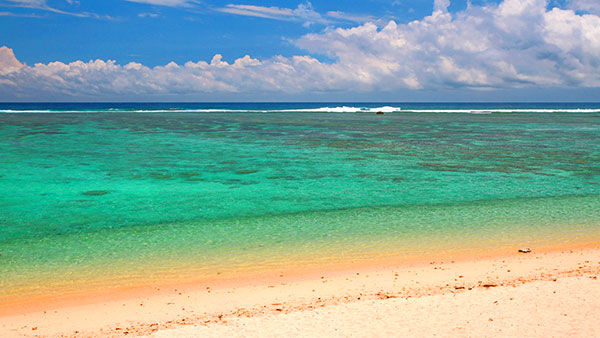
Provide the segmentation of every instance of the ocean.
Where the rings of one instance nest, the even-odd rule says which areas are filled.
[[[464,252],[596,241],[600,239],[600,103],[338,103],[0,103],[0,300],[20,295],[70,292],[85,287],[102,289],[166,281],[241,274],[271,270],[351,264],[377,258],[417,257],[438,252]]]

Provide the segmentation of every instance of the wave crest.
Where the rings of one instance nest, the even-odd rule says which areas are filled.
[[[493,109],[424,109],[412,108],[404,109],[400,107],[389,106],[371,107],[341,106],[330,107],[329,106],[314,108],[284,109],[248,109],[194,108],[158,108],[154,109],[150,108],[145,109],[133,108],[123,108],[79,109],[10,109],[0,109],[0,113],[12,114],[19,113],[291,113],[295,112],[300,113],[392,113],[398,112],[409,113],[455,113],[478,114],[509,113],[600,113],[600,108],[581,108],[549,109],[521,108],[511,109],[507,108]]]

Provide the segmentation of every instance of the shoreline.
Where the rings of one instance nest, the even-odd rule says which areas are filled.
[[[228,319],[307,311],[325,306],[354,303],[367,299],[376,301],[394,298],[416,298],[459,293],[472,290],[500,288],[575,276],[594,277],[600,273],[600,241],[533,248],[533,253],[521,254],[515,249],[461,255],[457,253],[423,257],[410,261],[392,260],[326,267],[297,271],[274,271],[251,278],[239,278],[181,282],[109,291],[109,294],[83,292],[65,301],[54,300],[50,306],[47,299],[25,306],[21,303],[0,308],[0,330],[4,337],[59,337],[116,337],[128,335],[143,335],[193,324],[216,325]]]
[[[198,285],[219,285],[223,288],[232,288],[270,281],[279,281],[282,273],[287,281],[317,278],[323,273],[334,274],[345,274],[357,269],[366,271],[416,265],[445,260],[468,261],[514,255],[517,248],[529,247],[548,252],[572,247],[581,248],[600,243],[600,235],[589,230],[585,232],[577,231],[557,237],[557,233],[528,233],[518,238],[461,238],[446,239],[446,242],[429,241],[428,245],[423,247],[405,247],[407,243],[386,241],[358,249],[338,247],[330,251],[285,253],[274,251],[268,261],[262,259],[267,256],[266,252],[243,262],[226,261],[222,264],[206,268],[194,263],[190,264],[185,257],[174,257],[158,261],[149,261],[123,265],[118,264],[101,265],[90,271],[65,270],[68,275],[57,275],[48,280],[40,277],[11,289],[10,281],[4,285],[6,292],[0,292],[0,317],[10,314],[17,314],[42,310],[50,303],[60,306],[82,305],[82,299],[89,303],[120,299],[127,295],[143,296],[148,295],[161,295],[160,289],[182,286],[191,287]]]
[[[476,247],[467,245],[463,250],[431,250],[430,254],[418,253],[410,256],[407,252],[369,252],[358,258],[353,256],[342,261],[337,261],[340,257],[319,256],[309,257],[290,257],[270,267],[260,266],[250,270],[229,270],[222,268],[217,268],[206,273],[193,270],[180,270],[180,278],[173,278],[173,274],[169,274],[169,278],[131,279],[120,285],[114,286],[114,279],[109,276],[104,285],[102,278],[94,280],[87,284],[85,280],[77,280],[75,290],[45,294],[30,294],[0,297],[0,318],[9,315],[43,311],[49,303],[58,308],[99,303],[137,297],[160,296],[167,294],[164,290],[175,288],[200,289],[202,285],[220,289],[227,289],[282,282],[294,282],[317,279],[325,273],[330,276],[343,276],[352,274],[356,271],[372,272],[426,265],[433,261],[469,262],[518,255],[519,245],[515,243],[484,249],[487,243],[482,246]],[[557,252],[572,248],[582,249],[595,247],[600,242],[600,238],[594,238],[594,241],[581,242],[569,241],[565,243],[532,243],[538,252]],[[45,282],[40,280],[40,285]]]

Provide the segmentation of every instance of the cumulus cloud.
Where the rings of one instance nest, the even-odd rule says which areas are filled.
[[[506,0],[498,5],[470,6],[462,12],[451,14],[446,11],[447,1],[439,1],[434,13],[418,21],[402,24],[391,21],[381,28],[370,22],[351,28],[331,28],[317,34],[307,34],[294,42],[313,55],[327,55],[333,62],[322,62],[310,55],[286,57],[278,56],[261,60],[246,56],[229,63],[217,54],[211,61],[188,62],[182,65],[171,63],[153,68],[137,63],[120,65],[112,61],[95,60],[87,62],[36,64],[32,66],[20,64],[8,48],[0,49],[0,92],[21,97],[34,97],[39,91],[61,97],[101,97],[116,94],[146,97],[159,94],[181,95],[215,93],[305,93],[342,91],[359,93],[419,89],[435,90],[456,89],[561,88],[600,87],[600,17],[592,14],[578,14],[570,9],[548,8],[545,0]]]
[[[314,53],[322,53],[336,59],[337,63],[357,72],[364,81],[376,83],[381,80],[399,86],[405,85],[414,88],[467,87],[474,88],[499,88],[533,86],[600,86],[600,17],[592,15],[577,15],[571,10],[552,9],[546,10],[546,0],[506,0],[497,6],[471,7],[453,16],[438,8],[431,16],[401,26],[392,21],[381,29],[370,23],[351,29],[334,29],[321,34],[307,34],[298,41],[298,45]]]
[[[0,74],[6,74],[10,73],[14,71],[18,71],[23,66],[17,59],[14,54],[13,50],[3,45],[0,49]]]
[[[600,2],[597,0],[571,0],[569,4],[572,9],[578,10],[596,14],[600,14]]]
[[[450,0],[434,0],[434,11],[439,11],[446,12],[450,4]]]

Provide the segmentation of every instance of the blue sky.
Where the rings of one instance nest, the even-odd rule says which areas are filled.
[[[318,100],[358,98],[362,100],[468,100],[474,96],[487,100],[545,100],[550,99],[596,101],[600,82],[600,2],[596,0],[473,0],[469,3],[463,0],[282,1],[106,0],[102,1],[70,0],[0,0],[0,47],[0,85],[0,100],[167,100]]]
[[[145,1],[133,2],[121,0],[81,1],[48,0],[48,7],[73,14],[63,14],[44,9],[14,7],[18,2],[0,1],[5,6],[0,10],[24,16],[3,16],[0,28],[1,43],[14,49],[21,61],[29,63],[60,61],[67,62],[78,60],[101,59],[113,59],[120,63],[135,61],[151,66],[163,64],[173,61],[180,63],[192,60],[211,59],[216,52],[222,54],[225,60],[233,60],[247,54],[262,58],[280,54],[288,56],[304,52],[287,41],[311,32],[319,32],[329,25],[347,28],[357,24],[357,22],[329,16],[327,12],[342,12],[352,19],[360,19],[393,20],[404,22],[422,18],[433,11],[433,0],[397,1],[313,1],[309,3],[296,1],[256,1],[240,2],[222,1],[190,2],[186,5],[178,1]],[[278,20],[255,16],[258,12],[241,15],[221,11],[234,9],[236,4],[297,9],[300,5],[308,6],[331,22],[314,22],[306,25],[307,19],[282,18]],[[452,8],[464,8],[467,1],[454,1]],[[35,3],[40,1],[24,1],[20,4]],[[155,5],[151,3],[164,3],[168,5]]]

